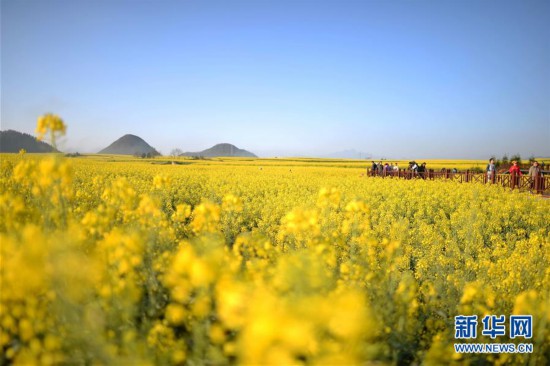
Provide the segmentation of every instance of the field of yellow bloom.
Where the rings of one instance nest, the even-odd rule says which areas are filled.
[[[23,154],[1,154],[0,231],[0,364],[248,364],[316,364],[339,365],[366,364],[513,364],[542,365],[550,363],[550,200],[493,185],[463,184],[450,181],[401,180],[364,177],[367,162],[291,159],[228,159],[163,161],[111,156],[84,156],[76,158]],[[477,315],[479,319],[486,315],[533,315],[532,339],[479,337],[463,343],[533,343],[532,354],[455,354],[455,315]]]

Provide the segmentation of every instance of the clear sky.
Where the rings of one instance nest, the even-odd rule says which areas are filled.
[[[550,156],[550,0],[489,1],[485,0],[449,1],[129,1],[73,0],[53,1],[1,0],[1,130],[12,129],[34,134],[37,116],[49,111],[61,115],[69,127],[60,149],[94,153],[124,134],[133,132],[167,155],[173,147],[188,151],[202,150],[220,142],[228,142],[263,156],[320,155],[350,149],[393,158],[485,158],[492,154],[512,154]]]

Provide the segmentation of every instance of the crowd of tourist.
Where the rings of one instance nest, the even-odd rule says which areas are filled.
[[[371,175],[378,175],[382,176],[391,175],[397,175],[401,170],[397,162],[395,164],[386,162],[386,163],[372,161],[371,170]],[[404,170],[410,172],[415,176],[425,178],[425,173],[429,170],[427,170],[425,161],[420,165],[415,161],[411,161],[408,165]]]
[[[407,167],[401,170],[397,162],[377,162],[373,161],[369,171],[367,168],[368,175],[375,176],[398,176],[420,178],[424,179],[432,177],[433,170],[428,170],[426,166],[426,162],[419,164],[415,161],[410,161]],[[537,188],[537,191],[543,183],[541,179],[544,173],[545,163],[539,164],[539,161],[533,161],[528,171],[529,183],[531,189]],[[518,187],[520,178],[523,174],[519,162],[514,160],[509,168],[505,172],[511,175],[511,184]],[[490,182],[495,183],[498,171],[494,159],[490,158],[485,170],[487,177],[486,182]],[[444,173],[448,176],[449,173],[459,173],[456,168],[450,169],[442,168],[440,173]],[[402,170],[406,173],[401,174]]]

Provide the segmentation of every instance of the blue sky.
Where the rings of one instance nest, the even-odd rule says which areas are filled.
[[[91,0],[53,1],[1,0],[1,130],[13,129],[33,134],[38,115],[51,111],[63,117],[69,128],[60,148],[84,152],[96,152],[127,132],[136,134],[167,155],[173,147],[188,151],[202,150],[220,142],[229,142],[263,156],[306,155],[316,156],[349,149],[392,158],[485,158],[492,154],[550,155],[550,1],[511,1],[113,1]]]

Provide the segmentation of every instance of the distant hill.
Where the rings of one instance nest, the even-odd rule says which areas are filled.
[[[4,131],[0,131],[0,152],[11,153],[18,153],[21,149],[25,149],[28,153],[44,153],[57,151],[52,146],[42,141],[38,141],[34,136],[16,131],[12,130],[8,130]]]
[[[226,143],[222,143],[214,146],[208,149],[198,152],[186,152],[180,155],[183,156],[191,156],[214,157],[257,157],[256,155],[246,150],[240,149],[235,146],[231,144]]]
[[[108,154],[131,155],[135,155],[150,154],[153,156],[157,156],[161,154],[152,147],[140,137],[130,134],[126,134],[117,140],[107,147],[98,152],[98,154]]]

